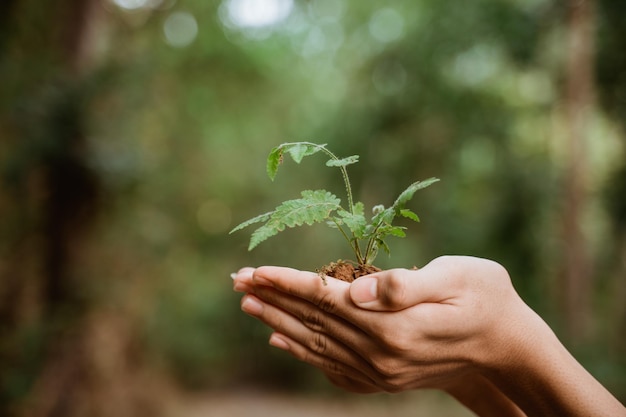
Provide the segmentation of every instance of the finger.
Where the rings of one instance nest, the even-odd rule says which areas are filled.
[[[309,328],[297,318],[275,306],[264,302],[256,296],[248,294],[242,298],[242,309],[247,313],[259,319],[273,329],[295,341],[307,351],[313,357],[319,356],[328,359],[333,367],[336,362],[355,368],[369,370],[370,366],[364,359],[342,343],[327,335]],[[299,350],[301,360],[307,356]]]
[[[372,352],[376,347],[373,341],[364,331],[340,317],[325,311],[305,300],[280,292],[275,289],[267,287],[256,287],[254,293],[258,297],[267,303],[279,308],[295,317],[310,330],[328,335],[346,346],[362,356],[368,352]]]
[[[310,349],[305,345],[285,335],[275,331],[270,337],[270,345],[289,352],[292,356],[301,361],[309,364],[319,369],[326,374],[333,383],[338,382],[338,386],[347,389],[351,385],[353,390],[363,393],[381,391],[376,386],[373,380],[361,371],[345,363],[323,355]]]
[[[270,286],[280,291],[305,300],[325,311],[352,321],[356,318],[352,315],[362,313],[359,309],[355,309],[349,297],[348,291],[350,284],[346,282],[329,277],[324,282],[317,273],[296,270],[290,268],[266,266],[255,269],[253,276],[253,283],[261,285]]]
[[[252,276],[255,269],[256,268],[246,267],[239,270],[239,271],[230,275],[233,280],[233,289],[238,292],[251,292],[253,284],[252,280]]]
[[[439,261],[434,261],[419,270],[395,269],[380,272],[363,277],[353,282],[350,288],[351,300],[361,308],[376,311],[398,311],[422,303],[434,303],[444,301],[450,297],[450,282],[454,277],[449,266]]]

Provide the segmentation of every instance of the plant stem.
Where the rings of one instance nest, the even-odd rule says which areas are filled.
[[[345,166],[340,166],[340,168],[345,186],[348,200],[349,209],[350,213],[353,213],[353,197],[351,188],[351,184],[348,175],[347,170]],[[325,146],[309,142],[301,142],[304,144],[316,147],[321,150],[334,160],[339,161],[340,159],[333,153],[325,147]]]
[[[354,206],[351,185],[347,171],[346,166],[340,166],[340,168],[342,175],[346,191],[350,213],[354,215]],[[359,245],[359,241],[352,232],[353,238],[353,242],[348,239],[354,251],[356,256],[359,263],[363,263],[364,261],[362,253]],[[332,159],[337,161],[341,160],[337,156],[325,147],[325,146],[309,142],[301,142],[304,144],[318,148],[325,153]],[[343,229],[340,228],[344,234]]]
[[[365,253],[365,256],[364,263],[369,263],[369,259],[372,251],[373,251],[374,245],[376,241],[376,234],[378,230],[382,224],[382,221],[377,224],[370,238],[369,238]]]
[[[337,221],[338,220],[333,219],[333,221],[350,246],[351,246],[357,258],[357,262],[360,264],[364,264],[364,261],[359,249],[358,248],[358,241],[356,238],[350,239],[350,238],[346,233],[344,230]]]

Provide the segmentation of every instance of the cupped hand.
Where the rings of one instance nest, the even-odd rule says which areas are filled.
[[[370,392],[380,390],[395,392],[418,388],[453,389],[460,381],[478,375],[484,370],[515,359],[514,339],[522,334],[524,324],[532,313],[516,293],[506,271],[497,263],[479,258],[451,256],[437,258],[419,270],[393,269],[360,278],[351,284],[330,278],[325,285],[316,273],[278,267],[244,268],[235,276],[235,289],[246,293],[242,300],[242,309],[262,321],[275,330],[270,339],[270,344],[288,351],[297,358],[321,369],[336,384],[351,391]]]

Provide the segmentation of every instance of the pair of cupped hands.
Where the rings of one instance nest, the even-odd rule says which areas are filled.
[[[269,339],[271,345],[289,352],[298,359],[319,368],[336,385],[351,392],[368,393],[383,391],[396,392],[421,388],[443,389],[480,416],[556,415],[578,407],[581,412],[593,410],[586,404],[581,409],[580,398],[568,398],[578,394],[577,383],[589,384],[599,391],[603,390],[569,354],[543,320],[532,311],[516,293],[506,270],[498,263],[484,259],[461,256],[438,257],[420,269],[393,269],[365,276],[350,283],[330,278],[324,282],[317,273],[279,267],[244,268],[233,275],[234,290],[245,293],[241,302],[242,310],[263,322],[274,330]]]

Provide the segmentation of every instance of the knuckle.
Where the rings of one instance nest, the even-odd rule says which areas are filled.
[[[404,306],[407,300],[407,289],[404,277],[399,271],[394,271],[385,282],[380,295],[381,302],[386,306],[393,307]]]
[[[301,320],[304,325],[310,329],[314,331],[322,331],[325,327],[325,321],[322,315],[315,311],[311,311],[302,314]]]
[[[335,300],[332,297],[330,293],[323,293],[315,300],[315,304],[322,310],[333,314],[336,310],[337,305]]]
[[[325,354],[328,349],[328,342],[327,337],[320,333],[314,332],[310,340],[309,346],[312,351],[318,354]]]

